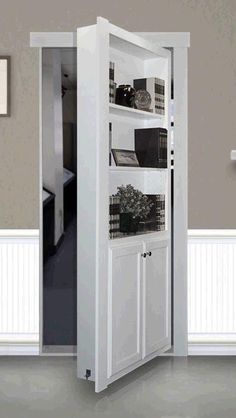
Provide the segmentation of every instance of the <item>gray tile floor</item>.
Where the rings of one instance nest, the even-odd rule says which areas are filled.
[[[192,418],[236,418],[236,359],[232,357],[191,357],[187,359],[179,358],[175,359],[163,357],[155,360],[117,382],[101,394],[95,394],[93,384],[89,382],[81,382],[76,379],[76,358],[20,357],[0,357],[0,418],[78,418]]]
[[[69,224],[65,232],[64,239],[55,255],[50,257],[44,266],[43,279],[44,277],[43,310],[44,325],[43,340],[45,345],[76,345],[77,337],[77,285],[76,240],[77,242],[76,231],[76,218],[74,217]]]

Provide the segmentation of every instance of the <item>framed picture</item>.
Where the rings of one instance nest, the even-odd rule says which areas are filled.
[[[112,149],[112,152],[115,163],[118,166],[137,167],[139,167],[139,164],[135,151],[129,150],[116,149]]]
[[[8,56],[0,56],[0,116],[10,116],[10,57]]]

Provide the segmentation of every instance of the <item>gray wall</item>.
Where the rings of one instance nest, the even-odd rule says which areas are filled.
[[[191,31],[191,48],[189,52],[189,228],[236,228],[236,164],[230,163],[229,156],[230,150],[236,147],[236,56],[235,52],[236,40],[235,26],[236,0],[121,0],[117,1],[103,0],[96,1],[68,0],[15,1],[11,0],[1,3],[0,26],[0,54],[12,55],[12,118],[0,119],[0,228],[37,228],[39,223],[38,214],[38,58],[37,51],[29,49],[29,31],[71,31],[80,26],[94,23],[97,15],[105,16],[114,23],[132,31]]]

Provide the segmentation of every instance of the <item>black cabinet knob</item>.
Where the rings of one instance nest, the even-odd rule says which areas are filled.
[[[148,253],[142,253],[141,256],[145,258],[146,258],[147,254]]]
[[[147,256],[151,256],[152,254],[152,252],[150,250],[147,254],[149,255]]]

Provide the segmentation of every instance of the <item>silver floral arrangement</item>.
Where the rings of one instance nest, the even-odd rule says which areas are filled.
[[[120,207],[121,213],[131,213],[134,218],[146,219],[150,213],[152,205],[154,204],[149,201],[147,196],[140,191],[136,189],[130,184],[124,186],[124,185],[117,187],[118,191],[116,195],[120,198]]]

